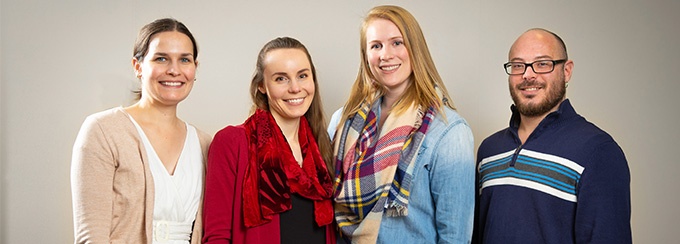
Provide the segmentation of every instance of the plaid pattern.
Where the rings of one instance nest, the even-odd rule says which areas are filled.
[[[353,242],[375,242],[381,219],[384,211],[389,216],[404,216],[408,214],[408,204],[415,157],[435,112],[431,106],[424,114],[422,108],[413,106],[400,115],[392,114],[388,117],[383,126],[382,131],[378,137],[378,119],[381,99],[370,107],[367,103],[350,119],[337,130],[342,132],[335,142],[336,168],[335,191],[335,204],[336,220],[343,234],[351,238]]]

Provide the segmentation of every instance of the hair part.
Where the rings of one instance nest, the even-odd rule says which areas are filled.
[[[315,91],[311,105],[304,116],[307,120],[318,145],[321,154],[326,164],[329,174],[333,177],[334,165],[332,158],[332,150],[330,138],[327,132],[327,124],[323,110],[323,106],[321,101],[317,75],[311,56],[307,48],[299,40],[289,37],[279,37],[270,41],[263,46],[258,55],[255,71],[252,78],[250,86],[250,92],[253,103],[250,113],[252,114],[257,109],[269,111],[269,103],[267,95],[260,92],[258,88],[262,87],[265,78],[264,75],[265,66],[264,61],[268,53],[274,50],[281,49],[297,49],[303,51],[307,57],[310,65]]]
[[[347,119],[358,111],[364,102],[373,103],[378,96],[384,93],[384,88],[376,80],[371,71],[370,64],[366,57],[367,49],[366,31],[371,22],[376,19],[384,19],[393,22],[401,33],[411,62],[412,73],[409,78],[411,82],[402,96],[395,104],[392,111],[398,113],[405,111],[412,104],[419,105],[425,108],[433,106],[442,112],[442,104],[455,110],[453,103],[433,61],[423,33],[415,17],[404,8],[392,5],[383,5],[372,8],[364,19],[360,35],[360,54],[361,62],[357,77],[352,87],[349,98],[345,105],[342,118]],[[436,89],[440,90],[441,96],[437,93]]]

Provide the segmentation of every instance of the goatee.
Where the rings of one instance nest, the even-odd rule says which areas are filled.
[[[525,81],[519,84],[514,87],[513,88],[511,84],[509,85],[511,96],[516,107],[521,115],[529,117],[534,117],[541,116],[547,113],[563,101],[566,94],[566,90],[564,78],[559,82],[554,82],[554,85],[549,89],[546,97],[544,100],[537,103],[532,103],[528,102],[524,103],[521,102],[520,97],[519,91],[521,87],[535,86],[537,82],[535,81]]]

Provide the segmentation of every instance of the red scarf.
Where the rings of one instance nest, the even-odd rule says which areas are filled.
[[[303,197],[314,201],[314,214],[316,223],[320,226],[332,223],[334,213],[332,204],[330,199],[332,195],[332,183],[326,167],[308,123],[304,116],[300,118],[299,132],[298,133],[303,159],[302,168],[296,161],[288,144],[270,112],[258,109],[244,124],[249,142],[249,160],[243,186],[243,206],[245,227],[253,227],[270,222],[273,216],[291,209],[290,193],[296,193]]]

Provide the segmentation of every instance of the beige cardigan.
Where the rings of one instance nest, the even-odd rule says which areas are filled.
[[[152,232],[154,197],[154,182],[147,161],[147,155],[136,128],[122,108],[118,107],[88,116],[82,126],[74,144],[71,166],[71,183],[72,191],[75,243],[152,243]],[[193,229],[191,244],[200,243],[202,236],[202,199]],[[204,164],[211,138],[208,134],[197,130],[204,157]]]

